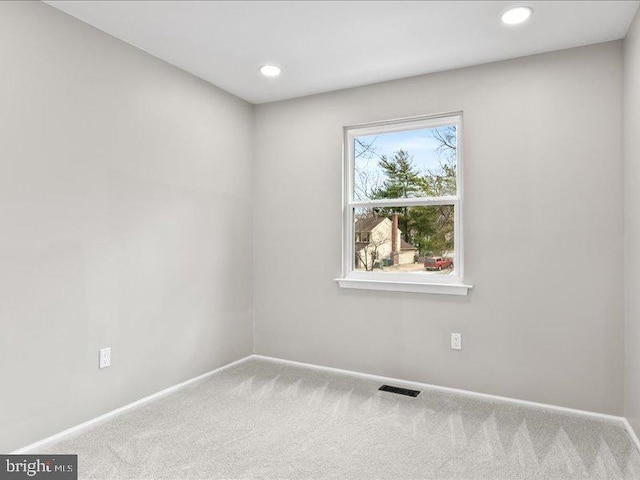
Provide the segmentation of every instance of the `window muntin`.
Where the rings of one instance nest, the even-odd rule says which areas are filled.
[[[462,128],[461,115],[456,114],[350,127],[345,128],[345,233],[343,259],[343,277],[433,283],[456,283],[462,280]]]

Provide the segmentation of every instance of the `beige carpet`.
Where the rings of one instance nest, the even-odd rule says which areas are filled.
[[[640,479],[640,457],[622,427],[591,419],[427,389],[415,398],[378,391],[379,383],[353,377],[252,359],[151,403],[146,404],[44,449],[41,453],[78,453],[80,478],[117,479],[415,479]]]

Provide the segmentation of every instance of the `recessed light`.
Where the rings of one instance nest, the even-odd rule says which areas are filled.
[[[270,77],[274,77],[280,75],[281,71],[281,70],[278,66],[272,65],[262,65],[259,70],[265,76]]]
[[[514,25],[522,23],[529,19],[533,12],[533,8],[527,7],[522,6],[509,9],[502,16],[502,22],[508,25]]]

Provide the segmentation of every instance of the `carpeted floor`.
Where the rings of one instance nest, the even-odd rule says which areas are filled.
[[[378,479],[640,479],[640,457],[622,427],[597,420],[427,389],[415,398],[378,391],[379,382],[262,360],[252,359],[155,401],[141,406],[41,450],[45,453],[78,453],[80,478],[105,479]]]

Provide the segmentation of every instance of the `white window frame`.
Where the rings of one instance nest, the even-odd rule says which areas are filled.
[[[342,277],[337,280],[341,288],[350,288],[448,294],[459,295],[466,295],[471,286],[463,283],[464,275],[463,182],[463,119],[462,112],[449,113],[407,118],[344,127],[343,168],[343,228],[342,251]],[[456,156],[456,196],[388,199],[361,201],[354,200],[354,141],[355,137],[432,128],[455,124],[458,138]],[[354,209],[390,206],[435,206],[438,205],[454,205],[454,272],[450,275],[422,275],[418,273],[355,272],[354,231]]]

